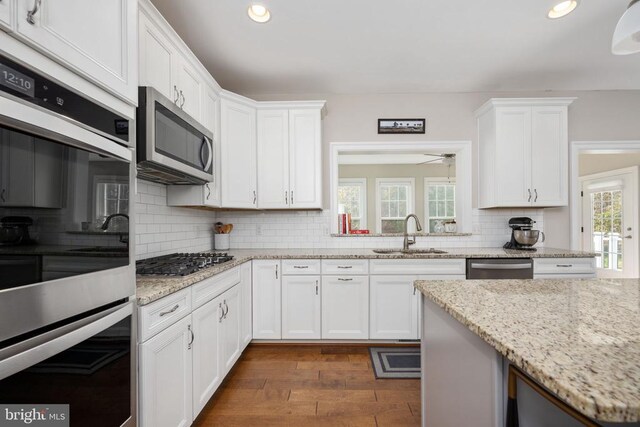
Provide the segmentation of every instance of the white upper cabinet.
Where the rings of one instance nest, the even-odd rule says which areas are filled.
[[[508,207],[555,207],[568,205],[568,107],[575,98],[542,98],[524,99],[491,99],[477,111],[479,138],[479,208]]]
[[[255,209],[257,205],[256,156],[256,109],[247,104],[228,99],[223,95],[221,102],[221,171],[222,175],[221,196],[222,207],[231,208]]]
[[[216,113],[209,108],[207,97],[211,97],[212,92],[217,100],[220,89],[214,79],[150,2],[149,0],[140,0],[139,27],[139,54],[140,85],[154,87],[181,108],[190,116],[204,125],[211,131],[217,118],[208,114]]]
[[[176,102],[178,95],[177,86],[174,87],[173,82],[177,80],[173,66],[176,61],[177,52],[167,37],[144,13],[139,13],[139,56],[140,86],[152,86],[166,97]]]
[[[15,5],[15,0],[0,0],[0,28],[9,29],[11,28],[13,12]]]
[[[84,0],[18,0],[17,4],[16,35],[23,39],[46,55],[59,62],[111,92],[132,103],[137,104],[138,73],[137,68],[137,16],[138,4],[137,0],[106,0],[95,2],[88,2]],[[2,4],[1,9],[8,7]]]
[[[321,134],[321,109],[292,109],[289,113],[289,137],[290,193],[291,207],[301,209],[322,208],[322,168],[321,147],[322,143]]]
[[[196,70],[191,66],[187,60],[183,60],[178,63],[177,80],[177,87],[179,98],[177,104],[188,114],[193,118],[203,123],[202,110],[202,100],[204,93],[204,83]]]
[[[308,101],[301,104],[289,103],[266,103],[258,105],[258,208],[263,209],[322,209],[321,113],[325,102]]]
[[[262,209],[279,209],[289,207],[289,110],[281,109],[270,110],[259,110],[257,114],[258,138],[257,146],[258,156],[258,206]]]

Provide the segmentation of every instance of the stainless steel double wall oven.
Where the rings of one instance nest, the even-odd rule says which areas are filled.
[[[9,58],[0,57],[0,225],[4,217],[3,235],[10,236],[0,242],[0,405],[69,404],[71,426],[135,426],[136,372],[134,313],[135,275],[129,243],[130,227],[127,216],[132,213],[135,179],[134,136],[133,122]],[[28,231],[28,239],[18,238],[10,227],[16,223]]]

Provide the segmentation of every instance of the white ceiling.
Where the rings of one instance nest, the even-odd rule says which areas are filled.
[[[383,93],[566,90],[640,89],[640,54],[621,57],[610,54],[611,38],[617,21],[627,7],[628,0],[582,0],[575,12],[564,18],[552,21],[545,16],[553,0],[261,0],[272,11],[272,20],[266,24],[255,24],[245,14],[251,0],[151,0],[224,88],[246,94],[323,93]]]

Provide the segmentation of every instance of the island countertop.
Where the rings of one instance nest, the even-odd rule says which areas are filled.
[[[535,280],[465,281],[460,280],[440,281],[416,281],[415,286],[425,296],[493,347],[511,362],[570,405],[589,417],[604,422],[640,422],[640,279],[634,279],[539,279]]]
[[[145,305],[248,261],[255,259],[432,259],[499,258],[573,258],[594,257],[596,253],[550,248],[538,248],[536,252],[511,250],[500,248],[441,248],[446,252],[442,254],[404,254],[399,252],[387,254],[379,254],[370,249],[308,249],[304,248],[290,249],[233,249],[227,252],[234,257],[232,261],[207,268],[187,276],[160,276],[154,275],[144,276],[138,275],[136,296],[139,305]]]

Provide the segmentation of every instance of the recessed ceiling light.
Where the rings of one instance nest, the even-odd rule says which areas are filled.
[[[573,11],[578,5],[578,0],[566,0],[558,3],[549,10],[548,14],[548,18],[555,19],[563,17],[567,15]]]
[[[269,21],[271,17],[270,11],[264,6],[259,4],[254,4],[248,7],[248,14],[251,19],[256,22],[261,23],[265,23]]]

